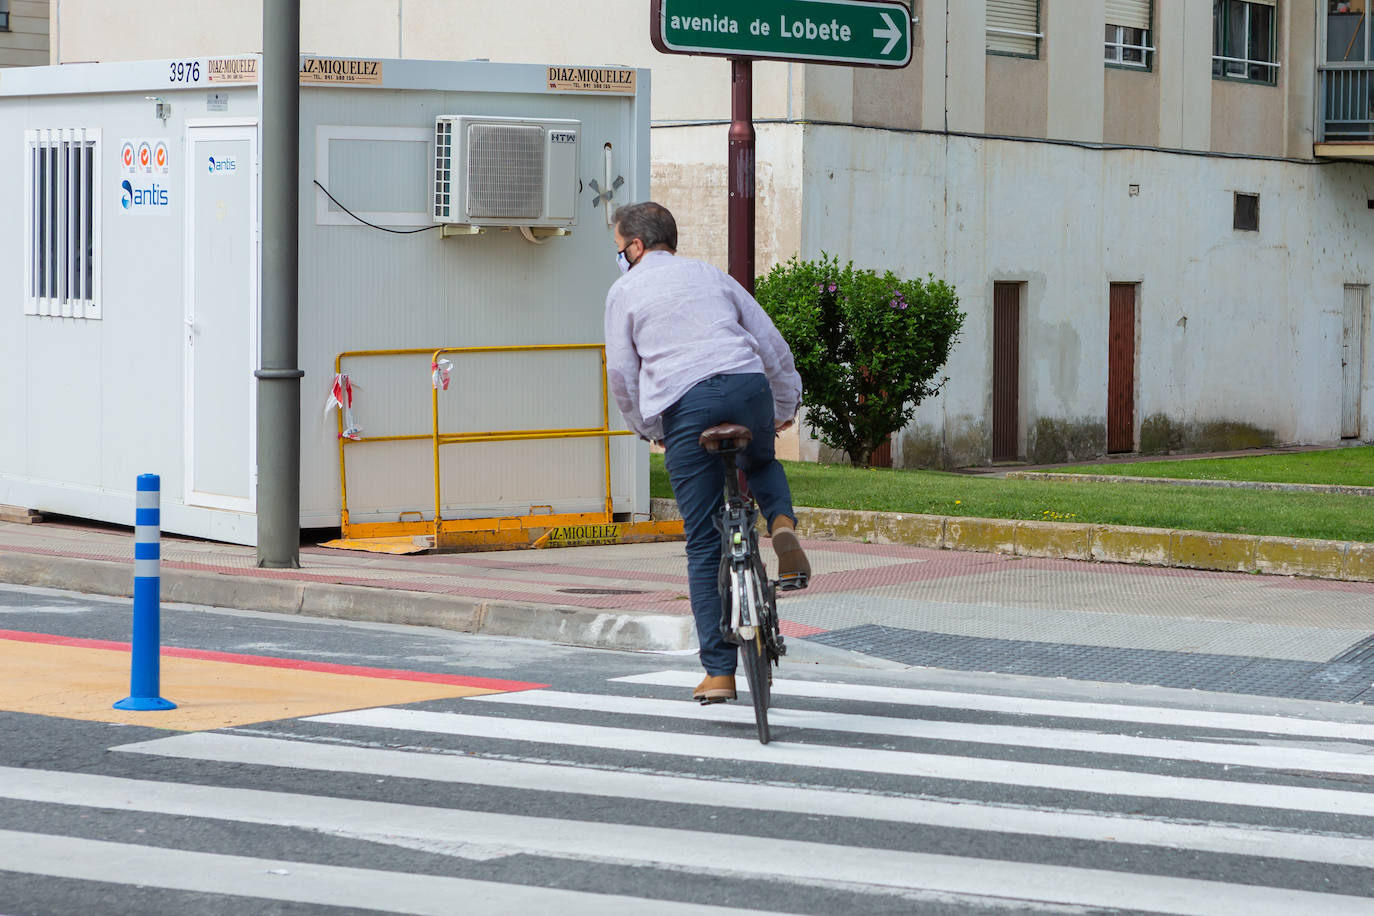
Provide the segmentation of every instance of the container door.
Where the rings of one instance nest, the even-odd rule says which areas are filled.
[[[1129,453],[1135,449],[1135,414],[1134,395],[1136,379],[1135,372],[1136,328],[1136,286],[1132,284],[1114,284],[1109,285],[1109,324],[1107,446],[1108,453]]]
[[[256,472],[256,387],[253,372],[257,362],[258,318],[256,125],[188,126],[187,246],[185,287],[186,453],[186,501],[190,505],[250,512],[255,510]]]
[[[1341,438],[1358,438],[1360,434],[1362,371],[1364,362],[1363,343],[1363,321],[1365,305],[1366,286],[1346,286],[1344,292],[1341,364],[1342,389]]]

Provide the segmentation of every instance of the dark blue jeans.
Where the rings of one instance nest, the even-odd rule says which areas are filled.
[[[702,448],[697,441],[702,430],[725,422],[748,426],[754,435],[750,446],[736,458],[769,526],[780,514],[796,519],[784,470],[774,457],[773,397],[764,374],[715,375],[696,384],[663,414],[667,471],[684,521],[690,597],[700,644],[700,659],[708,675],[728,675],[736,672],[737,648],[723,640],[720,630],[721,604],[717,581],[722,537],[715,524],[724,501],[724,460]]]

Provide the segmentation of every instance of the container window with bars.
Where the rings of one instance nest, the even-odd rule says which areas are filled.
[[[986,19],[986,49],[990,53],[1029,57],[1039,57],[1039,43],[1043,36],[1039,27],[1039,0],[987,0]]]
[[[99,284],[100,266],[99,235],[100,220],[99,131],[94,129],[32,130],[25,132],[25,314],[79,318],[100,318]]]
[[[1109,63],[1128,67],[1147,68],[1151,65],[1151,56],[1154,49],[1151,45],[1151,26],[1152,0],[1105,0],[1105,60]]]

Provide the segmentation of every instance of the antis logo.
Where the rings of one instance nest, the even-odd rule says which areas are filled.
[[[137,187],[132,184],[130,180],[126,179],[121,182],[121,206],[126,210],[132,210],[142,208],[164,208],[169,206],[169,193],[166,188],[153,183],[150,188]]]
[[[235,158],[231,156],[222,156],[218,159],[212,156],[208,158],[208,172],[215,173],[236,172],[237,168],[237,163]]]

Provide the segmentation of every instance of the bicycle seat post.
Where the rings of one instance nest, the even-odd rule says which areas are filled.
[[[744,450],[752,440],[752,432],[748,427],[740,424],[726,423],[705,429],[699,436],[699,444],[708,451],[720,456],[725,462],[726,488],[732,501],[743,498],[738,478],[736,455]]]

